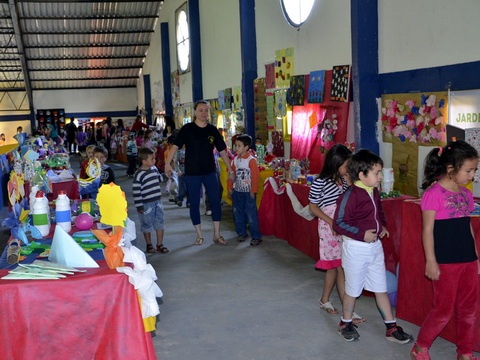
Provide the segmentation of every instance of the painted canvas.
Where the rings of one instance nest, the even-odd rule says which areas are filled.
[[[310,72],[308,90],[308,103],[321,103],[323,102],[325,82],[325,70],[316,71]]]
[[[287,91],[287,103],[293,106],[300,105],[304,105],[305,91],[305,75],[300,75],[298,76],[292,76],[291,79],[290,87]]]
[[[348,97],[349,93],[350,77],[350,65],[339,65],[333,67],[332,78],[332,83],[330,98],[333,101],[338,101],[347,102],[349,101]]]
[[[288,48],[284,49],[278,50],[275,53],[275,88],[286,88],[290,87],[291,76],[292,77],[294,73],[294,48]]]

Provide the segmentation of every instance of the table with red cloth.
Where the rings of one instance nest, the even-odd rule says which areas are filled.
[[[400,261],[398,282],[397,317],[403,319],[420,326],[424,320],[433,303],[433,291],[431,281],[425,277],[425,259],[422,240],[422,215],[419,201],[406,201],[402,203],[401,216],[401,236]],[[455,319],[452,318],[440,335],[442,337],[452,342],[456,340],[456,332]],[[477,317],[475,329],[475,351],[480,351],[480,297],[477,306]],[[476,217],[472,217],[471,222],[476,241],[477,249],[480,249],[480,218]]]
[[[60,191],[65,191],[69,199],[79,199],[79,187],[78,182],[76,178],[62,180],[54,182],[51,182],[52,192],[47,194],[47,199],[50,201],[56,200]],[[26,196],[29,196],[30,190],[30,184],[27,180],[24,185],[25,192]]]
[[[289,244],[315,260],[319,260],[318,219],[316,218],[310,221],[297,214],[294,210],[289,197],[286,192],[279,195],[275,194],[274,190],[268,180],[265,184],[265,188],[259,210],[259,216],[260,228],[263,235],[273,235],[279,238],[287,240]],[[387,228],[390,234],[389,238],[383,239],[382,242],[384,250],[386,266],[387,270],[395,274],[399,258],[401,221],[400,214],[401,203],[406,199],[412,198],[408,196],[401,196],[403,197],[383,199],[382,203],[387,221]],[[309,186],[295,183],[291,183],[293,192],[303,206],[307,206],[309,203],[308,199],[310,188]]]
[[[137,293],[126,275],[115,270],[110,270],[104,260],[99,260],[99,268],[89,268],[85,273],[77,273],[58,280],[0,280],[0,306],[2,313],[0,324],[0,340],[1,358],[12,360],[67,359],[75,360],[92,359],[114,359],[118,360],[143,359],[156,359],[151,333],[145,331]],[[8,270],[1,269],[0,278],[8,274]],[[1,258],[6,257],[6,248]]]

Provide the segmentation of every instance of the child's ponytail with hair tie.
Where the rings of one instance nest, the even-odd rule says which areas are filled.
[[[438,153],[439,158],[442,154],[443,152],[443,147],[439,147],[438,150],[439,148]]]

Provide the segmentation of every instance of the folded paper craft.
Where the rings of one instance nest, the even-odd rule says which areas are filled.
[[[67,233],[58,225],[55,229],[54,235],[48,259],[53,262],[70,267],[91,268],[100,267],[83,248]]]

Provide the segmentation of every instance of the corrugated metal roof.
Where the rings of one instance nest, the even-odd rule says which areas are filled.
[[[135,87],[147,52],[163,1],[88,1],[83,0],[71,1],[51,0],[47,2],[32,0],[10,0],[11,5],[4,2],[0,4],[0,91],[36,90],[57,89],[74,89],[116,87]]]

